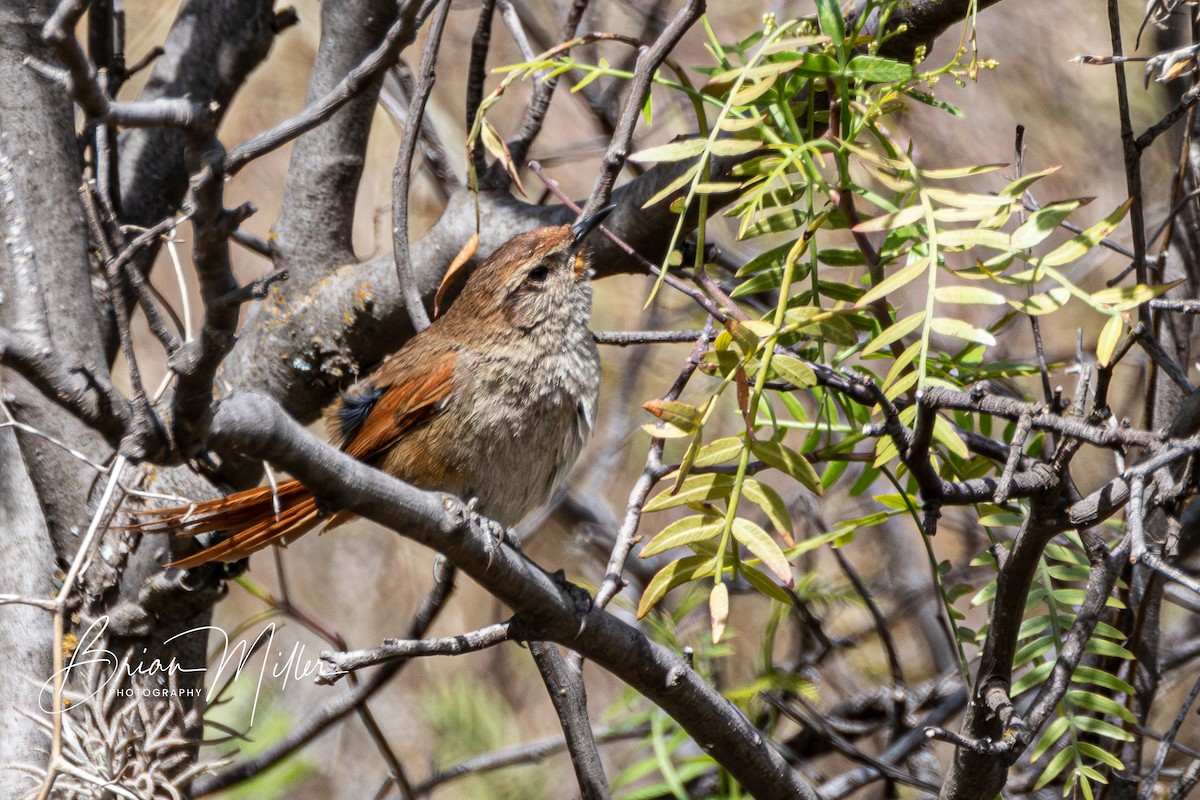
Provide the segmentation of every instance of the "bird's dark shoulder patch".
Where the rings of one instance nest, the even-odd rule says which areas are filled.
[[[349,441],[361,429],[383,392],[372,383],[364,383],[350,390],[341,393],[341,404],[337,411],[337,416],[339,431],[345,441]]]

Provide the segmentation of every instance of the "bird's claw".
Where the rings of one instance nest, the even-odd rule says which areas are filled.
[[[489,536],[492,544],[489,550],[487,567],[490,568],[494,555],[502,545],[507,544],[515,549],[519,549],[516,539],[509,536],[509,531],[504,525],[492,519],[483,516],[475,511],[478,501],[478,497],[472,497],[467,504],[467,509],[472,527],[482,528]]]

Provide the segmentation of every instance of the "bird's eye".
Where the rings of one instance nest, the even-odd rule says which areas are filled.
[[[532,283],[539,284],[545,281],[549,276],[550,269],[544,265],[539,265],[528,273],[527,280]]]

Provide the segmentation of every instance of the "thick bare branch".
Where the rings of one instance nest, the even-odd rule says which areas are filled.
[[[399,52],[416,38],[420,0],[407,0],[398,6],[395,0],[356,0],[355,2],[322,4],[322,37],[309,85],[307,105],[299,114],[231,150],[225,168],[234,173],[248,161],[299,137],[292,151],[279,220],[275,227],[277,266],[290,270],[297,291],[340,264],[353,262],[352,233],[356,194],[362,173],[371,120],[376,105],[384,71],[395,63]]]
[[[215,421],[213,442],[224,451],[268,458],[310,485],[325,487],[325,500],[400,531],[416,541],[439,550],[493,594],[512,607],[531,635],[569,646],[621,678],[670,714],[751,793],[758,798],[817,798],[811,789],[778,755],[748,720],[692,670],[682,657],[650,642],[642,633],[578,597],[578,590],[562,583],[513,550],[494,541],[489,527],[468,512],[464,504],[445,494],[418,490],[363,464],[313,437],[267,398],[244,393],[224,401]]]

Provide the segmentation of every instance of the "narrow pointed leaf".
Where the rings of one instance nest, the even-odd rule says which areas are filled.
[[[739,517],[734,519],[732,525],[732,532],[735,539],[761,560],[762,564],[785,584],[790,587],[795,584],[791,574],[791,566],[779,545],[764,529],[750,521]]]

